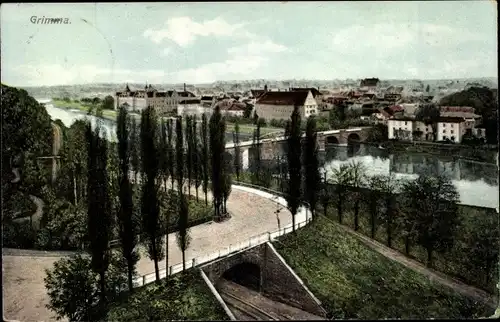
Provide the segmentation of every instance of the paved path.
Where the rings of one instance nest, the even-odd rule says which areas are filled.
[[[192,241],[186,255],[188,259],[198,256],[213,253],[230,245],[247,240],[253,236],[278,229],[276,215],[277,203],[257,194],[246,192],[250,189],[233,187],[227,206],[233,218],[221,223],[208,223],[190,228]],[[3,284],[4,318],[25,321],[54,321],[53,312],[44,307],[48,300],[43,280],[45,276],[45,269],[51,269],[58,257],[36,256],[11,256],[3,254]],[[174,232],[169,237],[169,266],[181,262],[181,253],[177,246]],[[143,256],[137,265],[138,273],[142,275],[148,273],[154,272],[154,263]],[[282,227],[291,223],[291,216],[288,210],[280,210],[280,221]],[[165,261],[160,262],[160,269],[165,267]]]

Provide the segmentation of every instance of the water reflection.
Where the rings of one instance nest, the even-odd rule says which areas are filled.
[[[498,191],[498,170],[497,165],[460,159],[454,159],[446,156],[432,155],[417,153],[398,153],[390,154],[386,151],[377,147],[361,144],[359,151],[353,156],[348,147],[333,147],[329,146],[325,154],[325,168],[328,170],[353,161],[361,162],[366,167],[368,175],[385,174],[393,174],[396,178],[410,180],[422,174],[444,174],[450,177],[457,188],[460,195],[460,201],[464,204],[496,208],[499,202]]]

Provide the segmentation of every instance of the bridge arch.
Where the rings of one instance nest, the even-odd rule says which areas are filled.
[[[222,274],[221,279],[229,280],[236,283],[259,292],[261,291],[262,283],[262,271],[261,267],[257,264],[246,261],[237,264],[233,266],[227,270]]]
[[[329,136],[325,139],[327,139],[327,144],[337,144],[338,146],[339,142],[339,141],[337,137],[335,136]]]
[[[361,140],[360,136],[358,135],[360,134],[354,133],[350,133],[348,136],[348,143],[359,143]]]

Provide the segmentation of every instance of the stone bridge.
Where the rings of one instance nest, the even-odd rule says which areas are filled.
[[[370,127],[360,127],[356,128],[332,130],[317,132],[317,142],[319,151],[325,151],[327,145],[331,144],[336,145],[346,146],[353,143],[363,142],[366,141]],[[286,141],[286,137],[282,136],[274,138],[260,140],[260,149],[261,159],[266,160],[272,160],[278,155],[283,155]],[[249,166],[249,162],[250,156],[254,157],[257,151],[252,150],[253,142],[251,141],[244,141],[239,143],[240,149],[240,164],[242,164],[243,169],[247,169]],[[231,161],[234,156],[234,143],[228,143],[226,146],[226,153],[231,154]]]
[[[265,243],[213,262],[201,267],[212,284],[217,288],[220,281],[224,279],[230,280],[260,293],[267,297],[319,316],[326,316],[325,312],[319,302],[287,264],[270,243]]]

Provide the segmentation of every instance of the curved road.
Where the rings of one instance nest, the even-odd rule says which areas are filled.
[[[210,254],[227,247],[247,240],[253,236],[278,229],[278,224],[275,212],[278,207],[277,202],[234,186],[226,206],[233,217],[221,223],[211,222],[190,228],[192,239],[191,244],[186,254],[187,259]],[[43,280],[45,276],[45,269],[51,269],[54,262],[58,260],[62,254],[56,252],[53,257],[46,256],[48,252],[41,252],[39,256],[18,256],[3,254],[3,284],[4,318],[25,321],[44,321],[55,320],[51,311],[45,307],[48,302]],[[177,246],[174,232],[169,237],[169,266],[182,262],[181,253]],[[138,273],[142,275],[154,272],[154,263],[146,257],[142,250],[141,259],[137,266]],[[281,227],[291,224],[291,213],[286,209],[282,209],[279,214]],[[165,268],[165,261],[160,262],[160,268]]]

